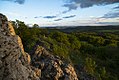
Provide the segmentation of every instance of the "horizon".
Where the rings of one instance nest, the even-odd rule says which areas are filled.
[[[22,21],[26,22],[25,23],[30,25],[37,24],[41,27],[48,27],[65,26],[100,26],[115,25],[119,25],[119,0],[107,0],[109,1],[101,0],[102,1],[97,0],[93,1],[93,0],[56,0],[0,0],[0,13],[1,13],[7,16],[9,20],[15,21],[16,19]]]

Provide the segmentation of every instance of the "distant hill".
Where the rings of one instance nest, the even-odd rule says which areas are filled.
[[[72,26],[68,27],[66,26],[58,27],[60,26],[54,27],[43,27],[50,30],[52,29],[55,30],[59,30],[65,32],[80,32],[78,31],[83,32],[83,31],[90,32],[118,32],[119,30],[119,25],[111,25],[107,26]]]

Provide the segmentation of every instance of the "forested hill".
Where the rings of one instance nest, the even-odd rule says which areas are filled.
[[[101,80],[118,80],[119,78],[119,37],[118,31],[118,26],[115,28],[114,29],[116,29],[114,32],[109,32],[114,30],[113,29],[112,25],[109,29],[107,25],[107,27],[99,27],[99,28],[92,26],[94,27],[87,27],[86,29],[83,27],[80,32],[80,27],[79,29],[75,28],[75,29],[72,33],[72,28],[64,29],[60,30],[62,29],[39,28],[37,24],[34,24],[33,27],[29,27],[23,22],[18,20],[16,21],[12,21],[12,23],[14,27],[16,32],[21,38],[22,39],[25,50],[27,52],[31,53],[33,49],[36,44],[42,46],[47,50],[54,55],[61,57],[62,59],[63,60],[72,64],[73,65],[74,65],[76,71],[79,79],[82,80],[96,80],[94,79]],[[15,26],[18,25],[17,27]],[[69,32],[71,33],[66,33]]]
[[[83,32],[101,32],[112,33],[116,33],[117,34],[118,33],[119,35],[119,25],[111,25],[107,26],[68,26],[70,27],[66,26],[63,26],[59,27],[61,26],[51,27],[40,27],[43,28],[51,30],[59,30],[67,33],[74,32],[80,32],[78,31]]]

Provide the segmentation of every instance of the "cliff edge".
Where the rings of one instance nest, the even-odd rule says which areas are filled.
[[[74,69],[71,65],[64,62],[58,57],[52,55],[46,50],[41,46],[37,45],[35,48],[34,52],[30,55],[24,51],[24,50],[21,39],[18,35],[16,35],[12,25],[7,19],[5,15],[1,14],[0,15],[0,80],[78,80],[76,73]]]

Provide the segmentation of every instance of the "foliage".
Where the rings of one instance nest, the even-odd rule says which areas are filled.
[[[85,67],[86,71],[92,75],[96,74],[95,73],[96,66],[96,62],[92,60],[92,59],[87,57],[85,60]]]
[[[84,67],[86,72],[91,75],[96,77],[99,80],[118,80],[119,78],[119,40],[119,36],[118,34],[110,33],[91,32],[78,32],[68,33],[62,32],[59,30],[54,29],[38,28],[40,27],[36,24],[35,23],[32,27],[28,27],[24,22],[17,20],[16,21],[12,21],[12,23],[14,27],[16,32],[21,38],[22,39],[25,50],[25,51],[30,53],[33,48],[35,45],[39,45],[44,47],[50,52],[61,57],[61,58],[71,62],[73,65],[77,65],[82,64]]]

